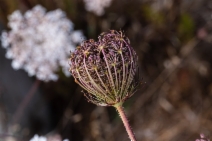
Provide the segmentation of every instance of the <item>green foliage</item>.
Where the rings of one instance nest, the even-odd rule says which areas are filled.
[[[14,11],[17,9],[18,5],[17,1],[9,0],[5,1],[1,1],[0,8],[0,21],[6,25],[7,23],[7,19],[8,15],[9,15]]]
[[[165,20],[164,15],[161,11],[154,11],[154,9],[153,9],[149,6],[143,6],[142,8],[144,16],[147,20],[148,21],[156,26],[160,26],[164,25]]]
[[[189,14],[185,13],[184,13],[180,15],[180,20],[178,26],[178,30],[179,38],[183,41],[189,40],[193,35],[194,33],[194,29],[195,27],[194,22],[192,18]]]

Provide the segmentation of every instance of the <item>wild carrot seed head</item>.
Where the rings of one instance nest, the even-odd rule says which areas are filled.
[[[88,92],[85,95],[89,101],[97,105],[104,106],[112,106],[119,103],[123,103],[127,99],[133,95],[139,83],[138,68],[138,58],[135,52],[131,46],[128,38],[124,35],[122,31],[109,30],[111,31],[103,33],[98,37],[97,43],[91,39],[82,42],[81,46],[77,47],[75,51],[71,53],[70,62],[71,64],[70,71],[78,84]]]

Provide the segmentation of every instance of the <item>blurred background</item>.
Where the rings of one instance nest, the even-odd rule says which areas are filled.
[[[72,22],[74,30],[80,30],[83,34],[84,38],[97,40],[99,34],[110,29],[119,30],[124,30],[127,37],[129,37],[132,46],[136,51],[139,57],[140,72],[143,79],[142,85],[135,95],[124,104],[131,126],[134,131],[138,141],[193,141],[198,138],[200,133],[204,133],[209,139],[212,134],[212,36],[212,0],[130,0],[58,0],[0,0],[0,29],[7,32],[12,31],[8,24],[8,16],[12,14],[15,10],[19,10],[23,14],[30,10],[38,4],[45,8],[47,12],[60,9],[66,13],[66,18]],[[59,68],[55,73],[59,76],[56,81],[45,81],[39,80],[34,76],[30,77],[27,72],[22,69],[14,70],[11,64],[12,60],[5,57],[7,50],[1,47],[0,50],[0,141],[27,141],[36,134],[45,136],[51,141],[59,141],[63,139],[68,139],[71,141],[128,141],[129,139],[121,120],[113,107],[99,107],[87,102],[81,91],[82,90],[74,81],[73,76],[67,77]]]

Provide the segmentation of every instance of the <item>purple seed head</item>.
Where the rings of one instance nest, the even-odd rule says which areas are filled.
[[[112,106],[116,104],[122,103],[134,94],[139,83],[138,61],[138,57],[133,49],[130,45],[129,39],[124,35],[122,31],[109,30],[111,31],[103,33],[98,37],[98,42],[91,39],[82,42],[81,46],[77,47],[75,51],[71,53],[70,62],[71,64],[70,71],[78,84],[87,91],[85,95],[89,101],[95,104],[102,106]]]

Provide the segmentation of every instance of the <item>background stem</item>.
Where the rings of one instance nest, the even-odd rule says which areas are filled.
[[[31,100],[35,93],[40,83],[40,82],[41,81],[36,79],[35,81],[26,95],[23,100],[18,107],[13,117],[12,124],[14,124],[18,122],[19,122],[20,119],[23,113],[23,112],[28,104]]]
[[[129,137],[131,141],[136,141],[134,134],[130,126],[127,118],[123,108],[122,105],[116,105],[115,107],[117,110],[123,122]]]

